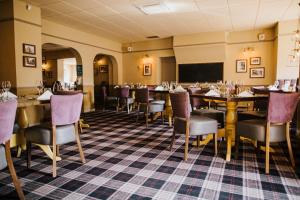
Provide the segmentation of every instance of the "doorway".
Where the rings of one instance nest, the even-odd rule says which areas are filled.
[[[162,57],[161,60],[161,79],[162,83],[164,81],[172,82],[170,81],[176,81],[176,61],[175,57]]]

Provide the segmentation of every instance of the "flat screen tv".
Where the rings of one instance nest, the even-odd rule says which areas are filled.
[[[205,82],[216,82],[220,80],[224,81],[223,80],[223,63],[199,63],[195,64],[179,64],[179,82],[182,83]]]

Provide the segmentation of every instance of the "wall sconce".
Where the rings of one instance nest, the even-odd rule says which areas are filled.
[[[250,53],[254,54],[255,52],[255,48],[253,47],[247,47],[243,49],[243,55],[246,56],[246,54]]]
[[[143,58],[143,63],[145,64],[152,63],[152,60],[148,54],[145,54]]]
[[[42,69],[45,70],[46,70],[47,66],[47,62],[48,61],[44,60],[42,62]]]

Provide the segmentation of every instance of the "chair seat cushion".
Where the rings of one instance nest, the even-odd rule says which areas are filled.
[[[130,97],[128,97],[127,100],[127,104],[133,104],[134,103],[134,99]]]
[[[213,109],[198,109],[200,110],[195,110],[191,113],[195,115],[199,115],[203,116],[217,120],[218,124],[218,128],[224,128],[225,122],[225,112]]]
[[[266,121],[264,120],[253,119],[251,120],[246,120],[238,122],[237,127],[237,133],[239,136],[243,136],[252,139],[257,140],[261,142],[265,142],[265,137]],[[286,140],[285,133],[285,126],[283,125],[271,125],[270,130],[270,142],[281,142]]]
[[[194,115],[192,114],[190,118],[190,123],[189,127],[190,135],[204,135],[212,133],[217,133],[218,126],[218,122],[215,120],[204,116],[198,115]],[[184,119],[180,118],[174,118],[174,130],[177,132],[181,133],[185,133],[186,125],[186,123]]]
[[[117,101],[118,98],[116,97],[111,96],[107,96],[106,99],[108,101]]]
[[[7,167],[7,163],[5,153],[5,147],[4,146],[0,144],[0,170],[1,170]]]
[[[152,101],[149,105],[149,113],[162,112],[164,111],[164,104],[162,103],[152,103]]]
[[[52,145],[52,129],[50,125],[51,124],[43,124],[41,125],[35,126],[28,128],[25,130],[25,134],[26,140],[31,142],[34,143],[48,145]],[[75,126],[73,125],[65,125],[63,126],[56,126],[56,144],[60,145],[75,141]]]

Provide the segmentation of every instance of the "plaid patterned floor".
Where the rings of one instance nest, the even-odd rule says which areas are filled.
[[[271,157],[270,175],[264,175],[264,154],[257,155],[251,145],[244,143],[240,145],[240,159],[226,163],[224,159],[225,143],[221,143],[218,156],[213,158],[213,145],[211,144],[197,150],[196,146],[190,149],[188,162],[183,162],[184,136],[178,136],[171,153],[168,149],[172,129],[158,121],[147,129],[142,121],[137,125],[134,120],[135,116],[124,113],[117,113],[110,111],[89,113],[86,117],[86,121],[92,126],[82,134],[81,139],[87,162],[85,165],[81,164],[75,143],[62,146],[61,150],[63,161],[58,162],[58,178],[51,178],[51,162],[39,149],[33,148],[32,169],[27,170],[25,155],[19,159],[14,159],[17,173],[23,185],[23,189],[27,199],[136,199],[190,199],[300,199],[300,180],[288,162],[287,155],[280,146],[275,146],[277,153]],[[0,199],[15,199],[16,195],[8,170],[0,172]]]

